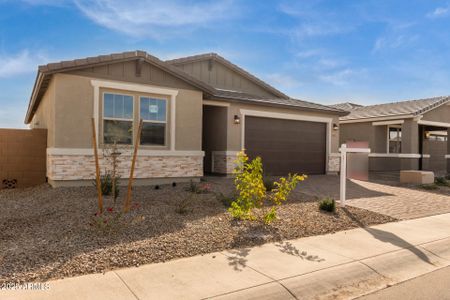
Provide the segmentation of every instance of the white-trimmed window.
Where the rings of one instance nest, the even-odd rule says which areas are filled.
[[[401,126],[388,126],[388,153],[401,153],[402,135],[402,131]]]
[[[141,96],[139,99],[140,117],[143,121],[143,126],[141,134],[140,141],[141,145],[153,145],[162,146],[166,145],[166,138],[167,116],[167,100],[158,98],[148,97]]]
[[[132,144],[133,138],[133,117],[134,97],[130,95],[113,93],[103,93],[103,139],[105,144],[110,144],[114,143],[121,144]]]

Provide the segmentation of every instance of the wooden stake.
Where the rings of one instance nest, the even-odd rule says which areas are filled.
[[[132,189],[132,185],[134,173],[135,163],[138,149],[140,142],[140,138],[143,124],[143,120],[141,118],[139,125],[135,140],[134,150],[131,167],[129,179],[128,184],[127,196],[124,207],[124,212],[128,212],[130,208],[131,203]]]
[[[99,213],[101,214],[103,211],[103,205],[102,190],[100,176],[99,162],[98,158],[97,145],[96,135],[95,124],[95,120],[96,119],[92,118],[92,131],[93,135],[92,136],[92,140],[94,151],[95,162],[96,170],[96,182],[98,197],[98,203]]]

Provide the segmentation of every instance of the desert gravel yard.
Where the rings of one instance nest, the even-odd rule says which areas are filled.
[[[112,269],[165,261],[176,258],[191,256],[227,249],[251,246],[268,242],[334,232],[355,227],[390,222],[396,219],[358,208],[349,207],[345,210],[338,208],[335,214],[318,211],[317,199],[310,195],[302,194],[302,183],[286,203],[279,208],[279,219],[266,227],[254,222],[233,220],[222,203],[221,198],[216,196],[219,192],[229,196],[233,191],[230,179],[213,178],[208,183],[212,192],[197,194],[186,191],[189,184],[165,185],[157,189],[153,187],[134,187],[134,210],[109,227],[103,230],[91,224],[98,205],[94,187],[53,189],[46,185],[19,190],[0,190],[0,283],[9,282],[40,281],[106,271]],[[115,207],[111,198],[105,198],[105,207],[112,207],[113,212],[120,207],[123,198],[119,197]],[[185,199],[190,199],[184,213],[177,212]],[[122,187],[121,196],[125,193]]]

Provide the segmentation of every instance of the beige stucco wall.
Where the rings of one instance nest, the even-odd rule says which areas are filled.
[[[387,153],[387,126],[373,126],[371,122],[359,122],[361,123],[344,124],[340,124],[340,145],[349,141],[364,141],[369,143],[369,147],[373,153]]]
[[[54,147],[59,148],[88,148],[92,147],[91,138],[92,134],[91,121],[93,114],[94,92],[94,88],[91,84],[91,80],[97,78],[67,74],[56,74],[53,80],[55,83],[55,136]],[[202,107],[202,92],[193,90],[177,89],[176,106],[175,150],[201,150]],[[168,122],[166,131],[170,132],[170,122]],[[101,112],[101,100],[99,106],[99,112]],[[101,128],[100,119],[99,120],[99,128]]]
[[[47,147],[54,147],[55,143],[55,87],[56,85],[54,80],[51,80],[48,87],[34,116],[30,124],[30,128],[38,128],[47,129]]]
[[[450,105],[443,105],[435,109],[424,114],[422,120],[438,122],[450,123]]]

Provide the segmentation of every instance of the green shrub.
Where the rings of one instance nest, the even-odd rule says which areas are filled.
[[[445,177],[436,177],[435,180],[435,184],[441,186],[448,186],[449,184],[446,179]]]
[[[267,192],[271,192],[274,188],[275,186],[273,181],[268,177],[265,177],[264,175],[263,179],[263,183],[265,188]]]
[[[325,198],[319,202],[319,209],[322,210],[329,212],[335,212],[336,208],[335,200],[329,197],[327,197]]]
[[[113,187],[113,179],[112,175],[108,172],[106,172],[106,173],[100,176],[101,190],[103,195],[107,196],[112,195]],[[119,189],[118,178],[117,176],[115,179],[115,197],[117,198],[119,193]],[[94,179],[93,183],[96,188],[97,186],[96,181]]]
[[[422,189],[429,190],[437,190],[439,187],[435,184],[422,184],[418,186]]]
[[[234,173],[236,176],[234,181],[237,194],[236,199],[231,204],[229,211],[233,217],[238,219],[255,220],[256,218],[253,212],[254,209],[263,208],[263,217],[259,219],[266,224],[270,223],[277,217],[276,212],[276,207],[282,204],[288,197],[292,190],[297,186],[298,182],[303,181],[307,176],[293,175],[289,174],[288,178],[281,177],[278,181],[273,183],[272,193],[267,198],[267,188],[264,183],[263,176],[263,167],[261,158],[257,157],[251,161],[245,153],[242,151],[237,155],[236,166]],[[269,200],[272,205],[267,212],[264,207],[265,200]]]

